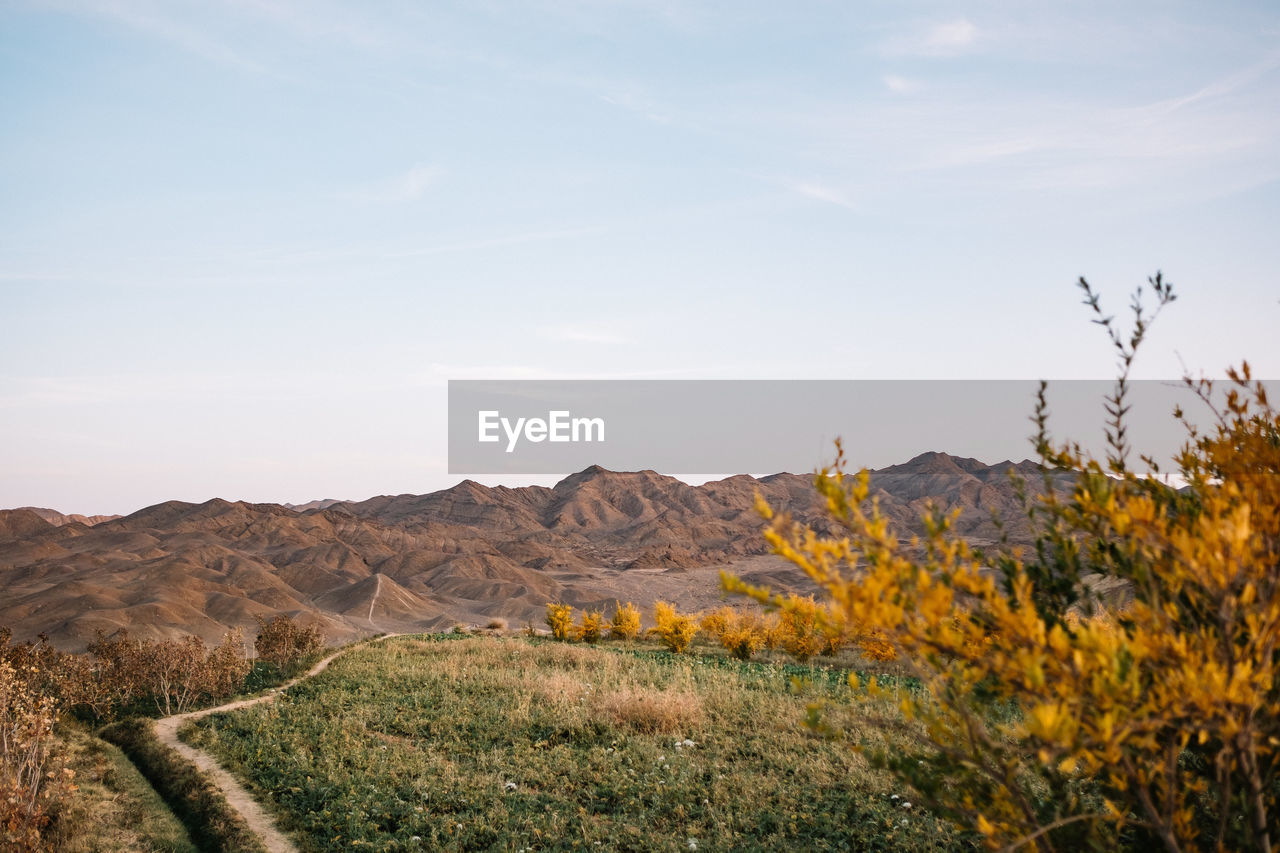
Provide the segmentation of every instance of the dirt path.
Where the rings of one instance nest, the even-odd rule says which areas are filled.
[[[367,618],[371,625],[373,624],[372,618],[377,598],[381,591],[381,585],[382,576],[380,572],[375,575],[375,590],[370,603],[369,612]]]
[[[229,773],[220,766],[214,757],[183,742],[177,737],[177,732],[186,722],[196,720],[211,714],[235,710],[273,701],[283,692],[303,680],[322,672],[336,658],[358,646],[349,646],[324,658],[305,673],[257,697],[235,701],[219,706],[166,717],[155,721],[155,731],[160,741],[199,767],[222,792],[228,802],[242,817],[271,853],[298,853],[298,848],[278,830],[272,818],[242,785]],[[377,642],[401,635],[389,634],[368,642]]]

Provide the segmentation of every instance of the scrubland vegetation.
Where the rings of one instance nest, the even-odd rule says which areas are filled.
[[[181,844],[162,840],[172,833],[162,827],[173,822],[135,770],[120,770],[120,753],[88,734],[88,728],[117,719],[166,715],[221,701],[243,690],[261,689],[291,674],[317,651],[319,640],[314,630],[283,617],[263,624],[258,645],[270,659],[248,660],[240,632],[230,632],[212,650],[195,636],[160,641],[132,637],[126,632],[97,637],[83,656],[62,652],[45,641],[14,644],[8,632],[0,629],[0,849],[18,851],[42,849],[74,850],[84,843],[70,827],[85,814],[134,814],[119,834],[121,838],[135,837],[137,827],[161,826],[148,836],[156,849],[181,849]],[[109,732],[156,782],[172,768],[159,760],[142,761],[144,737],[132,720]],[[187,774],[180,783],[169,785],[169,792],[189,791],[195,776]],[[121,801],[122,811],[92,800],[105,796]],[[95,831],[111,836],[110,823],[95,824]]]

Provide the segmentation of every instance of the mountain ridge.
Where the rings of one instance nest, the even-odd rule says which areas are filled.
[[[253,632],[257,619],[283,613],[317,621],[333,642],[384,630],[428,630],[501,618],[510,623],[539,622],[546,602],[560,600],[582,607],[610,607],[616,598],[646,606],[663,596],[691,607],[712,606],[718,598],[718,572],[723,566],[800,592],[813,585],[789,564],[767,555],[754,502],[758,493],[776,509],[821,525],[823,514],[809,475],[733,476],[695,486],[653,471],[613,472],[593,465],[550,486],[488,487],[468,479],[438,492],[292,505],[211,499],[201,503],[167,501],[91,525],[72,521],[57,527],[29,510],[0,510],[0,622],[21,639],[44,631],[61,647],[82,648],[99,629],[168,637],[191,631],[212,642],[231,627]],[[955,530],[980,545],[1000,536],[990,512],[1002,512],[1017,540],[1022,510],[1004,469],[943,454],[922,454],[911,461],[871,472],[871,491],[904,540],[919,531],[919,518],[930,501],[961,510]],[[1000,464],[1029,474],[1036,466]]]

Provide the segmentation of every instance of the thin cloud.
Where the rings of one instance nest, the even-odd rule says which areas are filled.
[[[969,51],[979,42],[983,34],[977,26],[967,19],[959,19],[951,21],[932,23],[925,28],[893,38],[884,45],[883,52],[890,55],[949,56]]]
[[[433,165],[416,164],[406,172],[391,179],[373,183],[342,196],[351,200],[366,203],[403,203],[415,201],[421,198],[426,192],[445,173],[441,167]]]
[[[1138,109],[1159,114],[1172,113],[1190,105],[1223,97],[1254,82],[1280,66],[1280,50],[1268,55],[1261,61],[1210,83],[1188,94],[1153,103]]]
[[[575,325],[560,325],[558,326],[542,327],[538,329],[539,336],[548,340],[560,342],[600,344],[620,344],[626,342],[625,338],[604,328],[579,326]]]
[[[896,94],[908,94],[916,92],[922,88],[922,84],[918,81],[892,74],[886,74],[881,79],[888,90]]]
[[[385,253],[382,257],[392,259],[481,250],[497,247],[562,239],[569,239],[603,232],[603,227],[582,228],[533,232],[424,247],[419,249]]]
[[[671,116],[658,111],[651,100],[641,96],[625,93],[614,92],[600,95],[600,100],[611,105],[642,116],[646,119],[661,124],[669,124],[672,120]]]
[[[924,46],[927,50],[942,51],[951,51],[966,48],[973,44],[978,36],[978,28],[968,20],[961,19],[954,21],[935,25],[929,31],[924,41]]]
[[[855,204],[841,189],[824,184],[813,182],[790,182],[785,185],[792,191],[808,198],[852,210],[858,209]]]

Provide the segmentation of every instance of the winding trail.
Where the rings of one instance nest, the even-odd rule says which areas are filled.
[[[273,819],[243,786],[208,753],[182,742],[177,735],[179,729],[186,723],[212,714],[236,710],[275,701],[280,694],[303,680],[314,676],[325,670],[334,659],[356,648],[402,635],[388,634],[383,636],[345,647],[325,657],[305,673],[259,696],[235,701],[223,705],[160,718],[154,724],[156,735],[161,742],[194,764],[212,780],[222,793],[230,806],[238,812],[271,853],[299,853],[298,847],[277,828]]]

